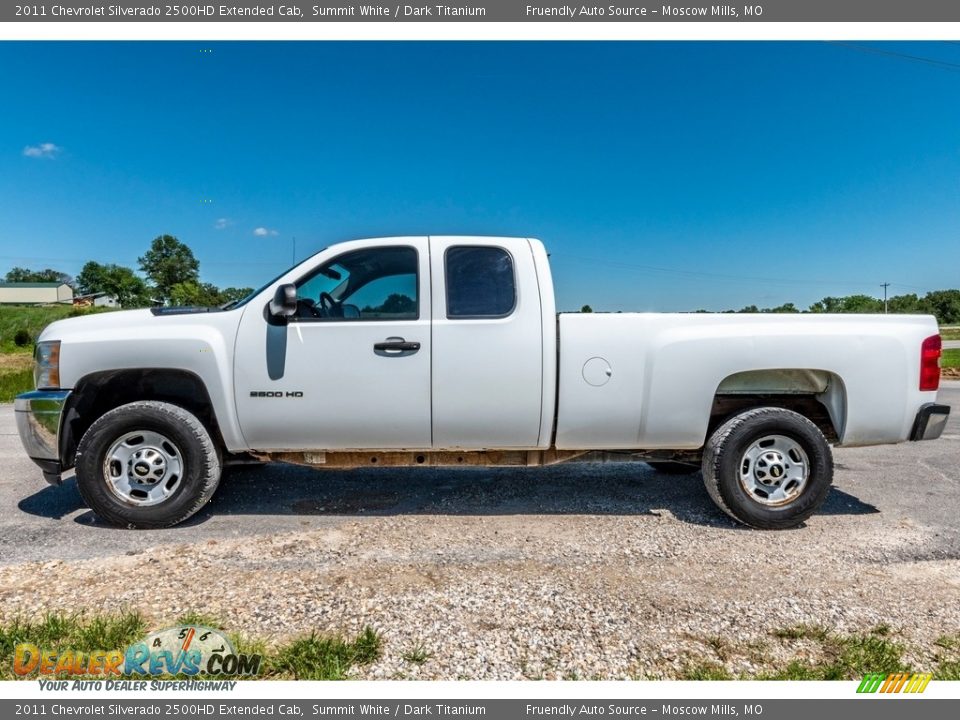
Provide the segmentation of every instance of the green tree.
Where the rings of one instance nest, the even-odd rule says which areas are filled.
[[[884,309],[882,300],[868,295],[859,294],[844,297],[841,312],[848,313],[882,313]]]
[[[837,313],[842,312],[842,298],[837,298],[828,296],[810,306],[809,311],[813,313]]]
[[[36,271],[20,267],[14,267],[5,274],[5,282],[12,283],[16,282],[23,283],[29,282],[33,283],[40,282],[61,282],[73,286],[73,279],[69,274],[53,269],[47,268],[42,270]]]
[[[741,313],[756,313],[760,312],[759,308],[755,305],[750,305],[744,307],[736,312]]]
[[[826,297],[810,306],[810,312],[817,313],[883,313],[883,301],[867,295],[859,294],[842,297]]]
[[[417,309],[415,301],[405,294],[393,293],[388,296],[382,305],[376,307],[370,306],[365,306],[362,310],[363,313],[382,315],[398,315],[415,314]]]
[[[594,312],[591,306],[587,304],[583,305],[580,311],[582,313],[592,313]]]
[[[238,301],[246,297],[253,292],[253,288],[247,287],[242,287],[238,288],[234,287],[229,287],[219,290],[221,303],[234,302]]]
[[[768,309],[764,309],[764,312],[777,313],[800,313],[799,309],[792,303],[785,303],[781,305],[773,308]]]
[[[169,296],[169,304],[175,306],[214,307],[223,304],[219,290],[215,285],[208,283],[201,283],[194,280],[176,283],[171,289]]]
[[[101,264],[94,261],[88,261],[83,267],[77,278],[77,282],[80,292],[84,294],[105,293],[116,298],[121,307],[130,308],[150,306],[151,302],[151,296],[150,289],[144,280],[138,276],[129,268],[114,264]]]
[[[922,301],[926,312],[934,314],[940,323],[948,325],[960,324],[960,290],[955,289],[928,292]]]
[[[141,270],[154,285],[156,298],[166,305],[172,301],[172,289],[177,285],[183,283],[199,283],[199,263],[190,248],[172,235],[162,235],[154,239],[149,250],[138,260]]]
[[[924,303],[917,295],[912,293],[908,294],[889,297],[888,307],[889,313],[916,314],[929,312]]]

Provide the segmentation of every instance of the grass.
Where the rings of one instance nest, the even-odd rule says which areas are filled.
[[[83,614],[49,613],[39,620],[33,622],[18,617],[4,625],[0,625],[0,679],[14,679],[13,662],[14,649],[17,644],[30,642],[41,648],[57,652],[68,649],[86,652],[119,649],[141,639],[147,634],[146,623],[139,613],[131,611],[122,611],[117,613],[91,616]]]
[[[792,660],[784,667],[765,675],[765,679],[788,680],[845,680],[860,679],[865,673],[882,673],[905,672],[911,669],[903,661],[904,647],[888,637],[891,631],[888,625],[874,627],[869,633],[843,636],[833,634],[821,628],[808,628],[801,626],[774,634],[788,642],[800,640],[813,640],[819,647],[820,660],[814,661]]]
[[[261,640],[230,632],[219,619],[200,613],[192,612],[181,616],[173,625],[200,625],[221,630],[227,633],[237,653],[262,656],[260,678],[273,679],[338,680],[348,679],[354,667],[371,664],[381,656],[382,637],[369,626],[351,640],[339,636],[314,633],[271,647]],[[69,650],[86,652],[123,649],[147,636],[150,631],[142,615],[134,611],[94,615],[61,613],[50,613],[35,621],[16,618],[0,626],[0,680],[18,679],[13,672],[14,647],[21,643],[33,643],[43,650],[58,652]],[[206,675],[196,675],[192,679],[205,679]],[[25,677],[30,680],[37,678],[35,673]]]
[[[960,340],[960,327],[951,327],[947,328],[941,328],[940,333],[943,340]]]
[[[33,389],[34,384],[32,367],[28,367],[24,369],[6,370],[0,369],[0,403],[12,403],[16,395]]]
[[[403,657],[404,661],[411,664],[420,665],[424,664],[432,657],[432,653],[428,651],[423,644],[418,644],[404,653]]]
[[[960,368],[960,349],[947,349],[942,351],[941,364],[941,368]]]
[[[721,643],[714,637],[702,638],[701,642],[716,654],[720,661],[702,660],[685,664],[679,679],[701,680],[759,679],[774,680],[860,680],[866,673],[932,672],[938,680],[960,680],[960,635],[946,635],[936,639],[933,649],[934,662],[928,667],[913,668],[903,659],[908,648],[893,638],[895,632],[889,625],[881,624],[864,633],[845,635],[833,633],[820,626],[799,625],[776,630],[770,634],[800,657],[786,659],[780,666],[768,667],[759,673],[737,677],[726,668],[725,661],[736,654],[749,655],[749,648],[736,647],[726,642]]]
[[[942,680],[960,680],[960,633],[952,635],[946,635],[939,637],[936,641],[938,666],[935,677]]]
[[[32,355],[35,341],[45,327],[52,322],[61,319],[108,311],[108,308],[74,308],[70,306],[0,306],[0,403],[11,402],[17,394],[33,389],[32,364]]]
[[[74,308],[69,305],[58,305],[54,306],[0,306],[0,353],[31,352],[33,344],[44,328],[52,322],[69,317],[73,317],[108,310],[104,308]],[[19,330],[24,331],[29,338],[29,342],[19,347],[14,340]]]
[[[687,680],[730,680],[735,679],[731,673],[721,664],[713,662],[703,662],[686,665],[682,671],[680,679]]]
[[[322,636],[315,633],[295,640],[279,649],[277,653],[267,661],[267,668],[278,674],[300,680],[339,680],[346,679],[352,666],[370,664],[380,656],[382,639],[372,628],[367,627],[353,641],[347,641],[340,637],[332,636]]]
[[[960,633],[938,637],[927,650],[934,660],[925,666],[913,668],[904,658],[909,648],[896,639],[896,631],[884,623],[862,633],[836,634],[820,626],[802,624],[772,631],[770,643],[781,643],[789,656],[777,667],[756,656],[756,650],[766,648],[766,641],[741,645],[714,635],[699,640],[716,655],[716,659],[699,659],[685,663],[675,679],[696,680],[768,679],[773,680],[860,680],[866,673],[932,672],[936,680],[960,680]],[[262,655],[262,679],[342,680],[350,678],[354,669],[373,663],[382,655],[383,637],[368,626],[352,639],[314,632],[271,646],[262,640],[231,632],[221,619],[195,611],[180,616],[173,625],[202,625],[227,632],[237,653]],[[150,633],[143,616],[133,610],[106,614],[50,613],[37,620],[17,618],[0,625],[0,680],[15,679],[12,660],[15,646],[28,641],[45,650],[64,651],[122,650]],[[748,674],[735,675],[727,665],[739,656],[753,657],[753,663],[768,666]],[[403,653],[404,661],[421,666],[433,656],[421,642]]]
[[[776,630],[772,633],[774,637],[783,640],[790,640],[809,639],[821,641],[825,640],[828,636],[827,630],[819,626],[814,626],[803,624],[798,625]]]

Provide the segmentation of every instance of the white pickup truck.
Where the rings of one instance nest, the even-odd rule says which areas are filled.
[[[537,466],[575,459],[641,458],[668,475],[702,470],[707,491],[719,507],[740,522],[759,528],[787,528],[802,523],[823,503],[832,482],[831,445],[856,446],[938,438],[950,409],[938,403],[940,339],[934,318],[927,316],[732,314],[557,314],[547,253],[537,239],[432,236],[367,239],[330,246],[231,306],[219,308],[160,308],[101,314],[51,323],[37,340],[35,390],[17,397],[15,410],[22,442],[49,482],[59,485],[62,473],[73,466],[82,497],[105,521],[132,527],[169,527],[195,514],[214,494],[224,466],[236,460],[285,461],[325,468],[413,465],[448,466],[486,465]]]

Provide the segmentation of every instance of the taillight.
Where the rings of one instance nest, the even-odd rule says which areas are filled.
[[[926,338],[923,342],[921,348],[920,376],[919,387],[920,391],[935,391],[939,388],[940,372],[940,362],[942,343],[940,335],[936,335]]]

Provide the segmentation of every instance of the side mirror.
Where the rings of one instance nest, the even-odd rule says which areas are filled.
[[[271,315],[278,317],[289,317],[295,314],[297,309],[297,290],[295,285],[291,284],[282,284],[276,290],[273,298],[269,304],[269,311]]]

